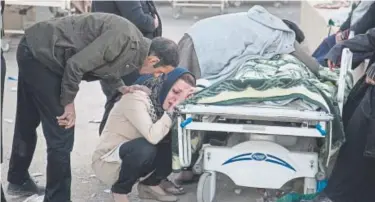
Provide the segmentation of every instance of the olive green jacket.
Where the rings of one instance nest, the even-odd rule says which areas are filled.
[[[89,13],[87,14],[77,15],[54,19],[37,23],[29,28],[25,32],[25,36],[30,50],[36,59],[47,66],[50,70],[62,77],[61,90],[61,104],[64,106],[73,102],[78,91],[81,80],[91,81],[98,80],[102,80],[116,88],[120,87],[124,85],[121,77],[128,74],[142,66],[143,61],[147,57],[151,43],[149,39],[144,38],[141,32],[130,22],[124,18],[113,14],[97,13]]]

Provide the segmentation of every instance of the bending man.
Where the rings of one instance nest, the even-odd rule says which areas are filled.
[[[34,25],[26,30],[17,50],[17,60],[19,69],[17,111],[11,158],[9,167],[8,178],[9,183],[8,192],[14,195],[40,193],[41,189],[33,181],[30,177],[28,169],[32,160],[36,144],[36,129],[42,121],[43,130],[47,145],[47,181],[44,202],[66,202],[71,201],[71,171],[70,154],[73,148],[74,136],[75,114],[74,100],[79,89],[79,85],[82,80],[89,81],[103,80],[115,88],[124,93],[135,89],[124,86],[121,77],[134,71],[147,74],[157,72],[153,65],[160,60],[150,48],[152,42],[148,39],[144,38],[142,34],[134,25],[124,18],[112,14],[97,13],[72,16],[41,22]],[[161,41],[168,41],[166,38]]]

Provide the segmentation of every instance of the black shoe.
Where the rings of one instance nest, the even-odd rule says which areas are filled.
[[[16,196],[30,196],[36,194],[40,195],[43,194],[44,194],[45,188],[37,185],[32,179],[28,179],[24,184],[20,185],[9,183],[8,186],[7,192],[9,195]]]

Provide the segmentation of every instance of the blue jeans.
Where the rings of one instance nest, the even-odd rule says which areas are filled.
[[[320,65],[324,66],[328,66],[327,64],[327,60],[326,62],[325,57],[330,50],[335,44],[336,46],[336,34],[332,34],[334,35],[329,36],[322,41],[322,42],[314,52],[312,55],[312,57],[313,57],[318,61]]]

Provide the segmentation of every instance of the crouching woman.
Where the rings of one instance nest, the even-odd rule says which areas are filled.
[[[151,89],[150,95],[142,91],[136,91],[123,95],[111,111],[108,120],[100,137],[99,143],[94,153],[92,167],[97,177],[102,181],[112,187],[112,191],[115,202],[129,202],[127,195],[131,192],[133,185],[142,178],[144,178],[138,185],[138,189],[139,197],[145,199],[152,199],[160,201],[177,201],[177,197],[166,193],[159,185],[161,180],[165,179],[171,172],[171,147],[168,135],[175,116],[175,107],[192,94],[195,83],[195,78],[191,73],[182,68],[178,68],[168,73],[155,78],[152,76],[141,76],[136,83],[145,85]]]

